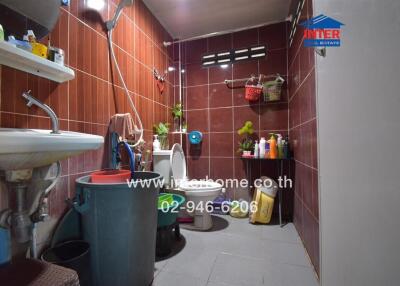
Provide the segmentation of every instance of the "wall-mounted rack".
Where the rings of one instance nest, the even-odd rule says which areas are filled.
[[[272,79],[273,78],[282,80],[280,81],[284,81],[284,79],[279,75],[281,74],[273,74],[267,75],[261,74],[257,77],[254,75],[249,76],[251,77],[246,78],[231,80],[227,80],[227,79],[224,81],[228,88],[231,89],[236,89],[245,88],[246,83],[249,82],[253,82],[253,83],[258,81],[258,83],[262,83],[264,81],[268,79]],[[243,85],[235,86],[231,85],[229,85],[237,82],[241,82],[245,84]]]
[[[70,80],[74,79],[75,75],[73,70],[65,66],[60,65],[51,61],[40,57],[29,52],[16,47],[4,41],[0,41],[0,65],[5,65],[29,73],[57,82],[61,83]]]

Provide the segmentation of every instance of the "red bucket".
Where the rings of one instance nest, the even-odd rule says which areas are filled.
[[[92,173],[91,174],[91,182],[94,183],[126,183],[128,179],[129,181],[131,178],[131,171],[129,170],[105,170],[101,171],[96,171]]]

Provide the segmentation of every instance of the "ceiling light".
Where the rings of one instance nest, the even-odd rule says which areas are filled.
[[[223,69],[226,69],[230,66],[227,64],[223,64],[219,66]]]

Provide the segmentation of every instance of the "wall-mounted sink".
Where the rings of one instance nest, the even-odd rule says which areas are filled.
[[[58,134],[52,134],[50,130],[28,129],[18,129],[0,128],[0,170],[11,170],[32,169],[38,167],[49,165],[53,163],[84,152],[100,148],[104,142],[104,138],[100,136],[74,132],[62,131]]]

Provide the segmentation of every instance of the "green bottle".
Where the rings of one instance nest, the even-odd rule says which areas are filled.
[[[4,41],[4,31],[2,26],[0,23],[0,41]]]

